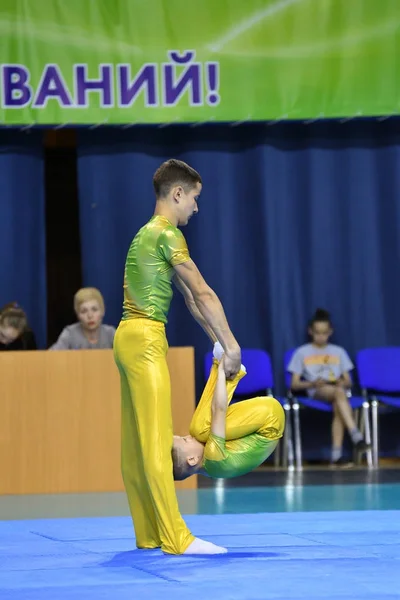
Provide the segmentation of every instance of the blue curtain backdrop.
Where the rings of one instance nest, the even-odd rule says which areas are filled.
[[[34,331],[38,345],[42,348],[46,348],[46,267],[44,187],[43,132],[32,132],[0,131],[0,303],[0,307],[11,301],[17,301],[27,313],[30,325]]]
[[[151,128],[85,131],[80,134],[78,156],[81,231],[84,284],[99,287],[105,295],[108,322],[117,324],[121,314],[123,268],[128,247],[137,230],[153,213],[152,175],[161,162],[171,156],[183,159],[200,171],[204,184],[199,206],[199,214],[184,230],[192,256],[208,282],[221,298],[230,324],[242,347],[266,348],[272,354],[278,391],[282,391],[282,358],[285,350],[305,342],[307,321],[317,306],[331,310],[335,328],[334,341],[344,346],[351,355],[364,346],[400,344],[400,282],[399,273],[400,241],[400,121],[383,121],[325,122],[309,124],[293,124]],[[192,320],[181,299],[176,297],[173,302],[168,329],[169,345],[195,345],[197,361],[197,390],[202,389],[202,357],[210,347],[202,331]]]

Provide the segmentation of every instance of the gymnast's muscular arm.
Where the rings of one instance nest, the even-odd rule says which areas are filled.
[[[215,334],[210,326],[201,314],[194,300],[193,296],[191,292],[187,286],[179,277],[176,272],[173,277],[173,280],[177,288],[182,294],[184,298],[186,306],[194,318],[202,328],[213,344],[218,341]]]
[[[207,284],[193,261],[190,260],[174,266],[175,272],[179,279],[190,291],[198,311],[223,347],[225,352],[225,373],[228,378],[232,378],[239,372],[241,364],[241,352],[240,347],[230,329],[221,303],[218,297],[215,293]]]
[[[218,373],[211,408],[211,433],[221,438],[225,439],[226,435],[226,416],[228,404],[228,399],[224,366],[225,357],[223,357],[218,366]]]

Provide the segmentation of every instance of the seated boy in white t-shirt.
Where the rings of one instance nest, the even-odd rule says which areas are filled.
[[[345,427],[346,428],[357,451],[362,453],[369,449],[370,445],[366,444],[361,433],[355,423],[347,393],[351,388],[351,379],[349,373],[354,367],[346,351],[342,347],[327,343],[333,332],[329,312],[318,308],[309,325],[309,332],[312,342],[300,347],[294,353],[288,366],[288,371],[292,373],[291,388],[295,392],[306,390],[309,396],[332,403],[333,407],[332,438],[332,466],[338,466],[351,465],[342,458],[342,447]]]

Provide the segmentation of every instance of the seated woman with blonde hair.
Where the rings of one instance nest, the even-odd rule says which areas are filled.
[[[105,312],[105,308],[103,296],[99,290],[95,288],[88,287],[78,290],[74,297],[74,307],[78,322],[64,328],[59,337],[56,343],[51,346],[49,350],[86,349],[105,349],[112,348],[115,332],[115,327],[108,325],[104,325],[102,322]]]

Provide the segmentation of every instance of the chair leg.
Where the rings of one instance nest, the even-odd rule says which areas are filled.
[[[363,435],[365,438],[364,429],[364,419],[363,419],[359,409],[354,409],[353,413],[356,426],[360,431]],[[357,453],[354,448],[353,453],[353,462],[357,465],[359,465],[361,461]]]
[[[359,408],[358,408],[354,410],[354,418],[356,425],[363,435],[364,435],[364,424],[362,415]]]
[[[286,402],[283,406],[285,413],[285,428],[282,440],[282,466],[290,470],[294,469],[293,448],[292,430],[291,415],[292,414],[290,403]]]
[[[378,400],[374,397],[371,402],[372,422],[372,444],[373,464],[376,469],[379,465],[379,438],[378,415]]]
[[[282,440],[279,440],[279,441],[274,453],[274,464],[275,468],[280,467],[282,462],[281,458],[282,450]]]
[[[298,402],[295,399],[292,408],[293,412],[294,428],[295,457],[296,465],[296,470],[302,470],[302,448],[301,439],[300,418],[299,411],[300,407]]]
[[[287,426],[286,441],[285,446],[286,450],[285,454],[286,462],[285,466],[290,470],[294,470],[294,458],[293,439],[292,416],[293,411],[289,404],[285,407],[286,411],[286,420]]]
[[[365,440],[369,445],[371,442],[371,430],[369,414],[370,414],[370,409],[369,402],[365,400],[362,407],[363,415],[363,428],[365,432]],[[373,459],[373,454],[371,450],[368,450],[366,453],[368,468],[374,468]]]
[[[291,441],[292,436],[291,431],[291,426],[290,413],[291,409],[290,404],[286,402],[283,406],[285,413],[285,427],[284,432],[282,438],[279,442],[274,454],[274,463],[275,467],[281,467],[288,468],[288,461],[292,460],[291,461],[291,465],[293,468],[293,453]]]

